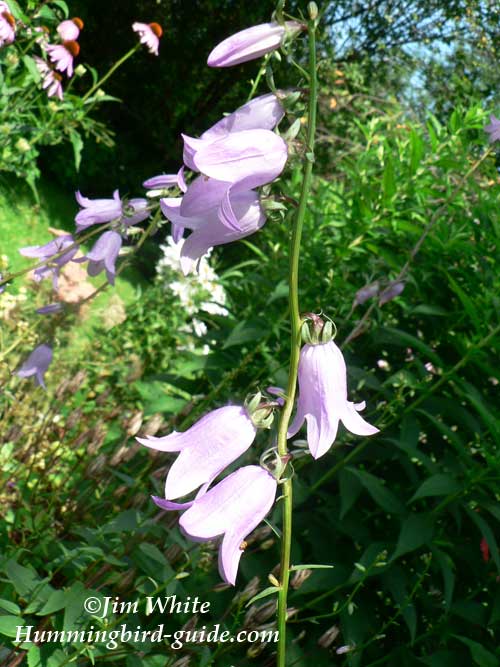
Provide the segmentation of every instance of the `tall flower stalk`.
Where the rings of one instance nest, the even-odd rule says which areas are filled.
[[[294,405],[295,399],[301,342],[301,323],[298,288],[300,246],[303,226],[310,190],[313,170],[317,103],[316,42],[317,9],[314,3],[310,3],[309,8],[308,34],[309,48],[309,93],[308,124],[301,193],[293,224],[291,235],[289,261],[289,311],[291,330],[291,341],[288,382],[285,405],[281,414],[278,431],[278,453],[284,463],[288,460],[287,432]],[[280,567],[280,586],[278,596],[278,625],[279,637],[277,663],[277,667],[286,667],[286,638],[287,604],[290,570],[290,559],[292,532],[292,507],[293,497],[291,476],[282,483],[283,506],[283,518]]]

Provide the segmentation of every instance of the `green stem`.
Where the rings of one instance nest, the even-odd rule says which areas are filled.
[[[140,41],[134,45],[135,46],[126,53],[115,63],[111,67],[105,75],[92,86],[82,98],[82,102],[85,102],[96,90],[100,88],[117,69],[140,48]]]
[[[306,213],[312,178],[314,145],[316,125],[316,117],[317,97],[315,21],[308,21],[310,82],[307,142],[307,152],[300,198],[292,230],[289,263],[289,301],[291,332],[291,349],[286,402],[280,419],[277,444],[280,457],[287,457],[287,431],[294,404],[301,343],[300,333],[301,323],[298,295],[298,280],[300,245],[304,220]],[[280,588],[278,596],[278,624],[279,638],[277,658],[277,667],[286,667],[286,628],[287,600],[290,570],[290,560],[292,529],[292,481],[290,479],[282,484],[283,526],[280,577]]]

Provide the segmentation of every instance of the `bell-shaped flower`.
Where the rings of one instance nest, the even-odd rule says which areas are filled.
[[[57,289],[58,279],[60,269],[72,259],[78,251],[78,246],[76,245],[72,236],[68,235],[62,235],[42,246],[31,246],[22,248],[18,251],[24,256],[41,260],[45,260],[47,264],[34,270],[34,277],[35,281],[39,282],[47,277],[52,276],[54,288]],[[67,248],[67,252],[62,252]],[[62,255],[58,256],[61,252]]]
[[[62,101],[63,97],[62,78],[60,74],[55,71],[41,58],[34,56],[35,64],[42,77],[42,88],[47,91],[47,97],[57,96]]]
[[[16,25],[15,20],[7,3],[2,1],[0,4],[0,48],[10,44],[15,41]]]
[[[219,552],[219,573],[226,583],[235,585],[239,562],[245,547],[244,540],[254,530],[270,511],[274,503],[277,487],[277,480],[260,466],[250,465],[241,468],[229,475],[205,493],[201,494],[191,503],[176,504],[153,496],[154,502],[161,508],[167,510],[186,510],[181,517],[179,524],[182,531],[187,537],[195,541],[207,541],[223,536]]]
[[[212,247],[232,242],[253,234],[265,224],[266,218],[258,194],[251,190],[231,194],[227,200],[228,204],[226,210],[221,207],[208,210],[204,216],[182,217],[181,212],[182,207],[178,198],[174,206],[171,200],[161,200],[161,205],[164,215],[175,225],[193,230],[189,237],[184,242],[181,253],[181,268],[186,275],[194,269],[199,259]],[[223,223],[221,219],[225,214],[227,218]]]
[[[355,404],[347,400],[347,369],[342,353],[336,344],[332,341],[320,344],[306,344],[301,348],[298,373],[299,391],[296,415],[288,431],[288,437],[295,435],[306,420],[307,424],[307,439],[309,450],[315,459],[325,454],[334,443],[337,433],[339,421],[352,433],[363,436],[373,435],[379,430],[367,422],[357,413],[365,408],[365,403]]]
[[[65,20],[60,23],[57,27],[57,31],[59,35],[63,42],[68,41],[73,41],[77,40],[80,32],[83,28],[84,24],[82,20],[78,17],[74,17],[71,19]]]
[[[484,129],[489,135],[489,140],[491,144],[496,141],[500,141],[500,120],[495,117],[494,115],[490,115],[490,124],[485,126]]]
[[[155,22],[147,24],[139,22],[134,22],[132,25],[132,29],[140,36],[140,43],[145,44],[148,48],[149,52],[157,56],[158,56],[159,40],[163,33],[161,26]]]
[[[284,41],[287,35],[293,36],[302,30],[304,26],[294,21],[288,21],[283,25],[275,22],[260,24],[243,30],[222,41],[212,50],[208,57],[207,64],[212,67],[228,67],[249,61],[260,57],[279,48]]]
[[[256,428],[246,408],[241,406],[226,406],[209,412],[183,433],[175,432],[163,437],[136,438],[140,443],[153,449],[168,452],[181,452],[168,472],[165,487],[165,499],[170,500],[187,495],[202,485],[208,485],[230,464],[250,447],[256,435]]]
[[[47,45],[46,50],[49,55],[50,59],[54,64],[56,69],[61,72],[65,72],[69,78],[73,75],[73,62],[75,57],[79,54],[80,48],[79,44],[75,40],[71,40],[55,45]]]
[[[213,179],[233,184],[237,182],[240,189],[250,189],[270,182],[279,176],[285,166],[288,154],[286,141],[271,131],[264,129],[253,129],[236,132],[232,132],[215,141],[193,140],[188,137],[184,137],[185,142],[194,149],[192,160],[196,170]],[[193,141],[197,142],[194,146]]]
[[[46,389],[44,378],[44,376],[52,360],[53,355],[51,347],[43,343],[35,348],[16,373],[20,377],[25,378],[34,376],[36,385],[39,385]]]
[[[200,139],[214,141],[232,132],[240,132],[245,130],[262,129],[273,130],[279,123],[284,115],[284,110],[277,96],[273,93],[269,93],[252,99],[232,113],[224,117],[201,135]]]
[[[139,198],[129,199],[127,206],[122,202],[118,190],[115,190],[112,199],[96,199],[92,200],[86,197],[82,196],[80,192],[76,192],[76,198],[78,203],[82,208],[75,217],[76,228],[79,232],[95,224],[107,223],[116,220],[128,226],[139,223],[151,215],[148,206],[148,201],[143,198]]]
[[[110,230],[103,233],[98,239],[90,251],[86,256],[73,261],[80,262],[88,261],[87,271],[89,276],[95,276],[105,270],[108,281],[111,285],[114,285],[116,271],[115,264],[122,245],[122,236],[117,232]]]

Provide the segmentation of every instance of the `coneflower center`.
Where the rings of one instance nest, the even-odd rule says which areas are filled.
[[[78,17],[74,17],[70,20],[81,30],[82,30],[84,26],[84,23],[82,19]]]
[[[13,16],[13,15],[6,11],[5,10],[2,14],[3,18],[9,23],[12,28],[16,27],[15,26],[15,20]]]
[[[158,38],[162,36],[163,32],[162,28],[158,23],[154,22],[149,24],[149,26],[153,32]]]
[[[80,48],[79,44],[75,41],[73,40],[69,40],[71,41],[65,41],[63,44],[66,50],[74,57],[75,57],[79,54]]]

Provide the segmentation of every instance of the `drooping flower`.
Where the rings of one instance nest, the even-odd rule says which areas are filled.
[[[77,40],[80,32],[84,26],[83,20],[78,17],[74,17],[71,19],[65,20],[60,23],[57,28],[57,31],[63,42],[72,41]]]
[[[7,3],[0,0],[0,48],[10,44],[15,41],[16,25],[15,20]]]
[[[38,282],[49,276],[52,276],[54,288],[57,289],[57,285],[60,269],[72,259],[78,251],[78,247],[71,235],[67,234],[58,237],[43,246],[33,246],[21,248],[19,252],[24,256],[48,261],[45,265],[34,270],[34,279]],[[62,256],[57,257],[62,251]],[[68,252],[63,252],[66,248]]]
[[[162,27],[157,23],[155,22],[147,24],[138,22],[133,22],[132,29],[140,36],[140,43],[145,44],[148,48],[150,53],[158,56],[159,40],[163,33]]]
[[[326,343],[304,345],[301,350],[298,373],[299,391],[296,415],[289,429],[288,437],[295,435],[306,420],[307,424],[307,439],[309,450],[315,459],[325,454],[334,443],[340,420],[349,431],[358,435],[373,435],[379,430],[367,422],[357,413],[365,408],[365,403],[355,404],[347,400],[347,373],[346,366],[342,353],[336,344],[331,340]]]
[[[258,194],[251,190],[233,193],[230,200],[230,206],[228,210],[222,211],[214,207],[207,211],[205,215],[200,214],[192,217],[182,217],[181,212],[181,205],[180,198],[164,199],[160,201],[163,214],[176,226],[193,230],[183,245],[181,253],[181,264],[183,272],[187,274],[193,270],[197,262],[210,248],[241,239],[254,233],[265,224],[266,216],[261,206]],[[220,221],[223,215],[231,216],[231,220],[235,223],[231,229],[228,223]]]
[[[241,406],[226,406],[212,411],[205,415],[186,431],[181,433],[175,431],[167,436],[158,437],[136,438],[140,443],[153,449],[168,452],[181,452],[168,472],[165,487],[165,498],[170,501],[190,493],[202,485],[208,486],[224,469],[250,447],[256,435],[256,428],[246,408]]]
[[[75,57],[79,54],[80,48],[79,43],[73,40],[63,42],[63,44],[52,45],[50,43],[46,48],[47,53],[49,54],[50,60],[54,63],[57,70],[61,72],[65,72],[69,78],[73,75],[73,62]]]
[[[129,200],[128,205],[124,205],[120,197],[118,190],[115,190],[112,199],[92,199],[82,196],[80,192],[76,192],[76,198],[78,203],[82,208],[75,217],[75,221],[78,232],[95,224],[111,222],[115,220],[123,223],[129,226],[145,220],[150,214],[147,200],[143,198],[137,198]]]
[[[397,297],[404,291],[405,287],[405,283],[401,281],[398,281],[391,284],[380,294],[379,299],[379,305],[381,306]]]
[[[41,315],[52,314],[57,313],[62,311],[64,307],[60,301],[55,303],[48,304],[35,310],[36,313]]]
[[[268,129],[252,129],[229,133],[214,141],[198,140],[182,135],[188,151],[192,151],[192,163],[197,171],[213,179],[233,184],[238,183],[238,189],[250,189],[270,182],[279,176],[285,165],[288,155],[287,143],[280,137]]]
[[[35,377],[35,384],[46,388],[44,376],[52,360],[52,356],[53,356],[51,347],[43,343],[35,348],[16,373],[20,377],[25,378],[33,376]]]
[[[73,260],[79,263],[88,261],[87,271],[89,276],[95,276],[105,270],[108,281],[113,286],[116,274],[115,263],[122,245],[122,236],[117,232],[109,230],[103,233],[98,239],[90,251],[83,257]]]
[[[252,532],[271,510],[276,496],[277,481],[271,474],[259,466],[252,465],[243,467],[229,475],[207,492],[199,495],[193,502],[177,504],[154,496],[153,501],[161,508],[167,510],[186,509],[181,518],[179,524],[182,531],[189,538],[196,541],[207,541],[223,536],[219,552],[219,573],[226,583],[235,585],[239,562],[245,546],[243,541]]]
[[[60,74],[52,69],[43,59],[37,56],[34,56],[36,66],[42,77],[42,88],[47,91],[47,96],[50,97],[55,96],[62,100],[63,98],[62,78]]]
[[[489,134],[489,140],[491,144],[496,141],[500,141],[500,119],[496,118],[495,115],[490,115],[490,124],[485,126],[484,130]]]
[[[221,42],[212,50],[208,57],[207,64],[212,67],[227,67],[250,61],[277,49],[281,46],[287,35],[295,35],[305,27],[294,21],[288,21],[283,25],[274,22],[261,24],[242,30]]]

